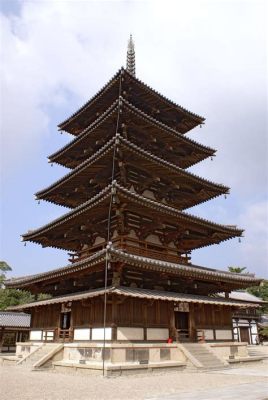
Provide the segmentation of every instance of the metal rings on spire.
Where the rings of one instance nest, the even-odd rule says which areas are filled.
[[[134,76],[135,76],[135,53],[134,42],[132,38],[132,36],[131,34],[128,42],[127,57],[127,59],[126,68],[128,72]]]

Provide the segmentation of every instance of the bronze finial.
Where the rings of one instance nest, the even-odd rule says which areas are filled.
[[[135,76],[135,52],[134,43],[132,37],[132,35],[131,34],[128,42],[127,57],[127,59],[126,68],[128,72],[134,76]]]

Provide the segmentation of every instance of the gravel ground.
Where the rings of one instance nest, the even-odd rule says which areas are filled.
[[[194,392],[198,390],[229,387],[235,385],[255,382],[259,384],[268,381],[266,376],[267,368],[267,364],[261,364],[254,367],[254,375],[246,373],[247,369],[241,367],[241,374],[236,371],[236,375],[220,373],[199,373],[171,372],[159,375],[153,375],[133,376],[114,378],[103,378],[99,376],[77,375],[38,371],[30,371],[22,367],[16,366],[0,366],[0,396],[1,400],[28,400],[32,399],[47,400],[116,400],[140,400],[155,397],[159,398],[174,394],[181,392]],[[253,367],[248,367],[251,372]],[[183,396],[179,398],[183,400]]]

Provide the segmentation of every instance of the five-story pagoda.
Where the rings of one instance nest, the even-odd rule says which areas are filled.
[[[111,80],[88,102],[64,122],[58,128],[75,136],[70,143],[49,157],[50,162],[62,165],[70,169],[68,174],[47,188],[37,193],[37,198],[71,208],[68,213],[40,228],[23,235],[23,240],[68,251],[70,264],[66,267],[7,281],[6,286],[28,290],[35,294],[48,292],[53,298],[17,307],[31,312],[31,340],[59,340],[96,342],[104,339],[114,341],[140,342],[165,341],[169,338],[179,341],[196,341],[202,331],[207,340],[232,340],[232,314],[234,309],[251,306],[228,298],[228,293],[233,290],[259,284],[260,280],[249,274],[238,274],[192,265],[190,255],[192,250],[219,243],[228,239],[241,236],[243,231],[233,226],[217,224],[187,213],[186,209],[218,196],[228,194],[229,189],[188,172],[187,168],[215,154],[215,150],[189,139],[185,134],[192,129],[204,123],[204,119],[169,100],[136,78],[134,45],[130,37],[127,60],[127,69],[121,68]],[[225,292],[225,299],[216,295],[220,292]]]

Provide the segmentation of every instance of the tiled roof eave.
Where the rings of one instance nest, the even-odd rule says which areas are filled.
[[[189,143],[205,152],[207,152],[209,156],[210,155],[214,154],[217,150],[211,148],[196,141],[182,134],[178,131],[153,117],[153,116],[149,115],[131,103],[122,96],[122,100],[125,105],[129,107],[130,111],[131,110],[139,116],[148,121],[148,120],[162,130],[163,130],[170,133],[175,137],[186,143]]]
[[[132,192],[125,188],[119,185],[115,181],[110,185],[109,185],[95,196],[91,199],[61,217],[42,227],[22,235],[23,240],[32,240],[35,236],[45,232],[53,226],[56,226],[74,217],[76,217],[83,212],[93,207],[99,203],[104,201],[109,197],[111,188],[113,187],[124,195],[128,199],[139,204],[148,206],[148,207],[184,220],[211,228],[215,228],[232,236],[233,237],[242,235],[243,231],[236,228],[231,228],[227,226],[214,223],[202,218],[180,211],[175,208],[168,206]]]
[[[243,282],[251,284],[261,282],[261,279],[256,278],[247,274],[235,274],[227,271],[215,270],[208,268],[197,266],[182,264],[178,264],[170,262],[154,259],[148,257],[144,257],[132,254],[127,251],[119,250],[121,249],[111,248],[110,252],[112,256],[116,260],[122,261],[124,260],[135,265],[149,265],[153,267],[168,269],[179,272],[183,272],[187,275],[188,274],[198,275],[200,277],[204,276],[209,277],[213,277],[216,279],[220,278],[228,281]]]
[[[100,98],[103,94],[106,91],[115,83],[120,76],[121,74],[122,69],[118,70],[114,76],[88,101],[75,112],[69,117],[58,125],[59,130],[64,130],[64,128],[76,118],[85,109],[91,104]]]
[[[214,227],[220,230],[226,231],[227,232],[232,233],[236,236],[237,235],[242,235],[243,230],[235,228],[231,228],[225,225],[218,224],[199,217],[194,216],[188,213],[180,211],[172,207],[158,202],[132,192],[116,183],[116,187],[123,193],[127,196],[130,197],[138,203],[143,204],[147,204],[149,207],[157,209],[167,213],[168,214],[176,216],[190,221],[195,223],[199,223],[204,225],[208,225],[210,227]]]
[[[119,185],[115,181],[110,185],[109,185],[95,196],[91,199],[61,217],[38,229],[34,230],[22,235],[22,240],[32,240],[35,236],[45,232],[51,228],[59,225],[74,217],[76,217],[83,212],[93,207],[99,203],[104,201],[109,197],[111,188],[113,187],[124,195],[126,198],[139,204],[148,206],[149,208],[157,210],[166,214],[172,215],[175,217],[183,219],[190,222],[199,224],[211,228],[215,228],[230,235],[233,237],[242,235],[243,231],[236,228],[231,228],[227,226],[214,223],[202,218],[180,211],[175,208],[168,206],[132,192],[125,188]]]
[[[49,279],[62,277],[68,274],[77,272],[88,268],[96,265],[100,263],[105,261],[106,257],[106,248],[97,252],[91,256],[85,259],[69,265],[64,267],[42,273],[23,277],[6,280],[5,283],[6,286],[12,288],[12,287],[17,288],[23,287],[31,284]]]
[[[33,237],[37,234],[44,232],[54,226],[54,227],[74,217],[75,216],[77,216],[84,211],[91,208],[92,207],[105,200],[110,196],[110,190],[112,187],[112,185],[109,185],[96,195],[86,202],[80,205],[74,209],[68,212],[62,216],[41,227],[37,229],[28,231],[27,233],[22,235],[22,240],[31,240],[31,237]]]
[[[261,279],[257,278],[248,274],[236,274],[228,271],[224,271],[192,265],[178,264],[157,259],[153,259],[148,257],[144,257],[132,254],[127,251],[118,249],[108,245],[108,248],[99,251],[85,259],[61,268],[38,274],[8,280],[4,283],[8,287],[21,288],[34,283],[44,281],[48,279],[61,278],[69,274],[84,270],[96,265],[105,261],[107,254],[112,262],[120,261],[129,263],[130,265],[139,266],[147,266],[154,270],[170,271],[179,275],[193,275],[200,278],[204,277],[214,280],[222,279],[231,282],[241,282],[252,286],[260,283]]]
[[[172,105],[172,107],[183,113],[187,115],[192,119],[193,119],[198,123],[203,123],[206,119],[180,106],[158,92],[137,78],[128,73],[127,69],[121,68],[108,82],[105,86],[104,86],[88,101],[74,113],[68,118],[58,125],[59,129],[63,129],[70,123],[80,114],[93,103],[102,97],[105,92],[113,85],[122,73],[128,74],[130,78],[135,80],[138,84],[167,104]]]
[[[129,110],[144,120],[148,121],[162,130],[171,134],[179,140],[196,148],[208,154],[206,155],[211,156],[215,154],[216,150],[202,144],[181,134],[174,129],[155,119],[154,117],[150,116],[132,104],[128,101],[121,95],[121,100],[124,105],[128,107]],[[57,159],[61,155],[65,153],[70,148],[77,143],[82,140],[101,125],[118,107],[118,100],[116,100],[110,107],[93,122],[86,128],[76,137],[69,143],[59,150],[48,157],[51,162]]]
[[[70,179],[78,175],[83,169],[87,167],[91,164],[95,162],[106,154],[113,149],[113,147],[115,140],[115,136],[89,158],[80,164],[74,169],[72,170],[63,177],[59,179],[51,185],[35,194],[36,198],[41,198],[47,194],[52,190],[59,186],[63,183],[65,183]]]
[[[36,307],[45,306],[51,304],[59,304],[72,301],[79,301],[90,298],[102,296],[106,293],[107,295],[112,294],[116,294],[120,296],[131,297],[153,300],[171,301],[175,303],[182,302],[191,303],[212,304],[226,306],[246,308],[254,307],[253,308],[259,307],[256,304],[239,302],[225,299],[221,299],[205,296],[187,294],[154,290],[139,289],[126,287],[108,287],[107,289],[103,288],[91,290],[86,292],[76,293],[41,301],[10,307],[8,309],[17,310],[28,309]]]
[[[125,69],[123,69],[126,74],[132,79],[136,81],[139,85],[144,87],[145,88],[154,95],[155,95],[161,100],[177,109],[181,112],[187,115],[191,118],[195,120],[197,122],[201,123],[205,121],[205,118],[194,113],[188,110],[177,104],[154,89],[148,85],[146,84],[135,76],[135,77],[131,74]]]
[[[108,142],[89,158],[77,166],[77,167],[48,187],[36,193],[35,195],[37,199],[50,193],[49,192],[77,175],[86,168],[108,153],[111,150],[115,143],[116,138],[126,147],[131,150],[135,152],[136,155],[141,156],[150,160],[171,170],[180,174],[180,175],[207,186],[211,189],[215,191],[219,191],[220,194],[229,193],[229,188],[221,184],[216,183],[200,177],[197,175],[190,172],[184,170],[174,164],[159,157],[141,148],[128,140],[117,134]]]

